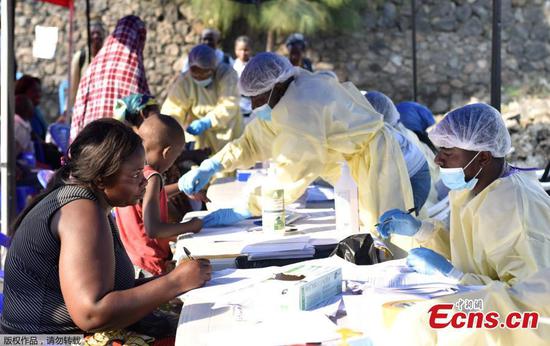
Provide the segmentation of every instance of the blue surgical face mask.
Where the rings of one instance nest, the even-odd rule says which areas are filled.
[[[483,168],[481,168],[473,178],[466,182],[464,170],[469,166],[480,153],[479,151],[464,168],[444,168],[440,167],[439,174],[441,179],[445,186],[452,190],[472,190],[478,182],[477,176],[479,175]]]
[[[269,105],[269,102],[274,89],[272,89],[269,95],[267,103],[259,107],[255,108],[252,112],[254,115],[262,120],[267,121],[271,121],[272,113],[272,109]]]
[[[206,79],[202,80],[198,80],[194,78],[193,79],[194,83],[201,87],[205,88],[211,84],[213,79],[211,78],[213,77],[209,77]]]

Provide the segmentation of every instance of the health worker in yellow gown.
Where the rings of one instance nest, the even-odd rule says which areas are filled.
[[[440,179],[450,190],[450,218],[448,223],[432,220],[420,221],[401,210],[390,210],[380,217],[378,231],[385,237],[396,234],[414,237],[423,247],[411,250],[406,263],[421,273],[438,273],[455,278],[464,285],[485,285],[497,280],[510,286],[543,269],[550,268],[550,199],[539,182],[534,171],[516,168],[508,164],[504,157],[511,149],[511,139],[499,112],[488,105],[479,103],[465,106],[452,111],[429,134],[430,140],[441,149],[434,160],[440,167]]]
[[[214,154],[232,140],[237,138],[242,134],[243,126],[243,121],[239,106],[240,95],[237,87],[238,75],[231,66],[222,62],[218,63],[215,50],[204,44],[193,48],[188,56],[189,69],[180,75],[170,88],[167,98],[161,109],[161,113],[175,117],[186,130],[186,142],[195,142],[194,149],[201,149],[210,148]]]
[[[381,117],[365,99],[357,88],[350,83],[339,83],[337,79],[327,74],[317,74],[292,66],[286,58],[272,53],[261,53],[254,57],[246,66],[239,81],[240,94],[251,97],[255,119],[250,122],[240,138],[228,144],[219,152],[196,169],[185,174],[179,181],[180,190],[188,194],[197,193],[216,172],[251,167],[257,161],[272,160],[276,167],[277,180],[284,187],[285,203],[291,203],[303,194],[311,182],[320,177],[334,184],[340,176],[340,162],[346,162],[358,187],[361,224],[370,232],[380,213],[391,208],[413,208],[413,196],[405,162],[398,143]],[[260,188],[251,193],[245,205],[213,212],[203,219],[205,228],[233,224],[253,215],[260,215],[261,209]],[[406,244],[398,244],[399,236],[391,240],[405,251],[413,246],[411,240],[403,237]]]

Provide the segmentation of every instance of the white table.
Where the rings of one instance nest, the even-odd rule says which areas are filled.
[[[338,296],[327,306],[313,311],[303,312],[294,312],[286,311],[277,315],[270,312],[262,314],[262,310],[243,310],[238,306],[216,307],[219,300],[237,292],[246,292],[252,287],[259,287],[253,283],[282,270],[275,266],[270,268],[238,270],[232,273],[226,270],[216,278],[218,285],[195,290],[181,297],[184,302],[177,331],[176,345],[187,345],[202,346],[223,344],[224,345],[265,345],[298,343],[322,341],[327,345],[339,345],[340,335],[338,331],[343,327],[363,334],[360,338],[369,338],[375,341],[385,340],[385,331],[382,304],[389,301],[419,299],[418,297],[398,293],[384,292],[383,294],[371,291],[362,295],[350,295],[349,291],[342,296]],[[393,261],[371,266],[357,266],[336,257],[332,257],[328,259],[312,260],[341,266],[344,280],[350,283],[354,280],[363,281],[370,277],[387,274],[390,278],[394,275],[390,268],[400,261]],[[347,316],[337,318],[335,323],[326,317],[331,311],[346,310]],[[352,345],[365,345],[363,342]],[[343,300],[345,307],[341,306]]]
[[[297,230],[280,234],[265,234],[259,226],[254,225],[254,219],[246,220],[229,227],[205,228],[197,234],[188,234],[178,237],[176,248],[175,259],[185,255],[183,248],[187,248],[193,256],[215,260],[220,260],[216,269],[233,266],[235,257],[249,255],[260,247],[265,248],[267,252],[276,251],[278,247],[285,247],[280,243],[306,242],[315,247],[326,245],[334,245],[347,236],[336,231],[335,223],[334,210],[330,209],[299,209],[292,212],[305,217],[292,225]],[[194,212],[186,214],[186,219],[192,217],[203,215],[208,212]],[[291,258],[299,258],[304,256],[297,255]],[[281,258],[275,256],[272,258]]]

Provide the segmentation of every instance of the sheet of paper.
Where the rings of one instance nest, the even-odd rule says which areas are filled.
[[[35,40],[33,43],[33,56],[37,58],[44,59],[53,59],[55,55],[58,38],[58,27],[50,27],[37,25],[35,28]]]
[[[183,301],[187,301],[191,299],[198,301],[208,300],[214,302],[216,297],[225,297],[233,293],[237,293],[243,289],[252,286],[256,283],[271,277],[273,273],[281,269],[277,267],[266,267],[268,268],[248,269],[226,269],[219,271],[212,272],[212,279],[206,283],[204,287],[192,290],[178,297]]]
[[[237,345],[242,346],[255,345],[286,345],[312,343],[317,343],[339,339],[340,335],[335,331],[339,328],[321,313],[300,311],[302,312],[288,312],[283,315],[265,316],[264,320],[255,323],[252,329],[248,323],[235,323],[231,327],[209,333],[207,345]]]

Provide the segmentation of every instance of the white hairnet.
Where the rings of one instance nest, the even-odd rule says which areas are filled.
[[[400,118],[400,115],[394,104],[390,98],[384,94],[378,91],[368,91],[365,96],[369,102],[373,107],[376,111],[383,115],[385,122],[393,126],[397,124]]]
[[[208,46],[203,44],[194,47],[189,54],[188,61],[189,67],[194,66],[199,67],[203,69],[215,69],[217,65],[217,60],[215,50]]]
[[[297,71],[287,58],[281,56],[270,52],[265,52],[257,55],[248,62],[245,67],[239,80],[238,84],[241,94],[245,96],[256,96],[272,89],[275,84],[285,81],[296,74]]]
[[[440,123],[429,133],[429,137],[436,146],[448,148],[456,147],[462,149],[472,151],[490,151],[493,157],[500,158],[508,154],[511,148],[511,138],[500,113],[492,107],[486,104],[481,103],[477,103],[458,108],[448,113]]]

